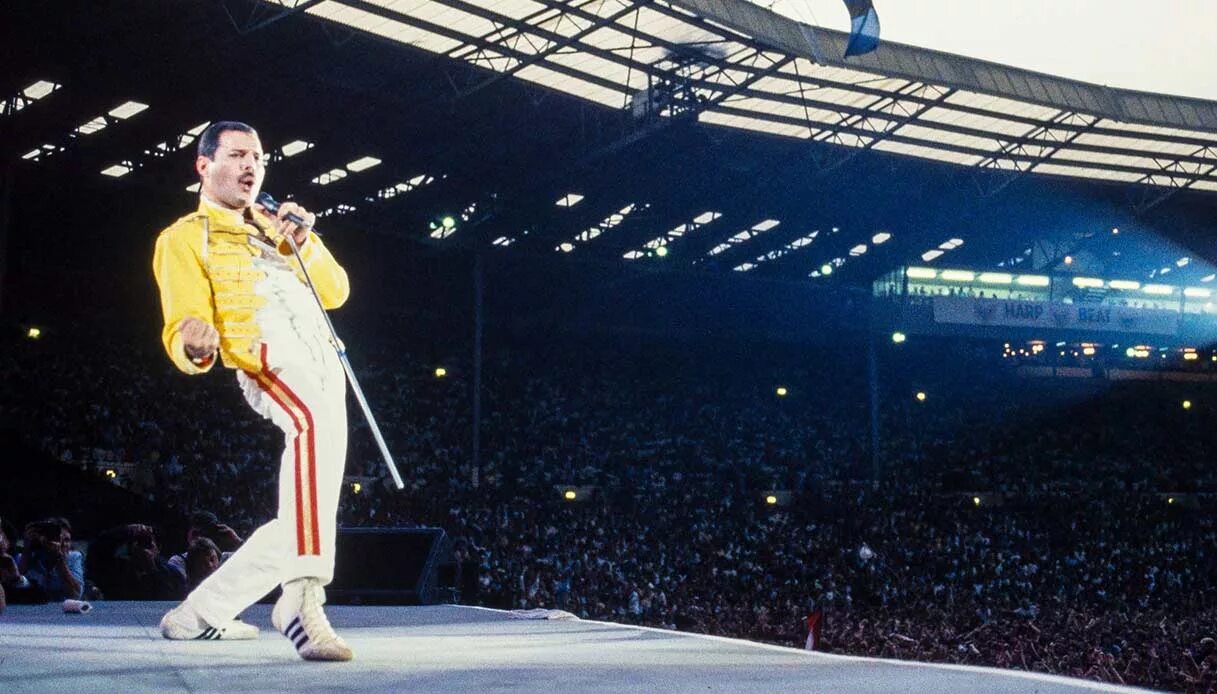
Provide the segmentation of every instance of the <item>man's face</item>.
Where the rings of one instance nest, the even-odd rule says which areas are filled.
[[[239,131],[225,131],[220,136],[218,146],[213,159],[201,156],[196,159],[196,169],[201,179],[201,192],[209,199],[229,209],[242,210],[250,206],[259,194],[265,173],[262,147],[256,134]]]

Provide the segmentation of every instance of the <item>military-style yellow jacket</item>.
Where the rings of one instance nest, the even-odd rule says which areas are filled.
[[[153,269],[159,288],[164,322],[161,341],[176,367],[189,375],[209,371],[213,363],[197,364],[187,356],[179,330],[181,322],[188,317],[196,317],[214,326],[220,335],[220,356],[227,367],[260,373],[262,366],[256,350],[261,336],[254,314],[267,301],[255,292],[255,284],[265,273],[255,268],[252,260],[259,252],[253,241],[252,231],[236,212],[220,209],[201,201],[197,211],[178,220],[161,232],[156,241]],[[326,310],[342,306],[349,294],[348,276],[315,233],[311,232],[298,251]],[[278,243],[280,254],[292,255],[285,241],[277,238],[269,222],[258,220],[256,225]],[[290,261],[302,283],[306,280],[294,257]]]

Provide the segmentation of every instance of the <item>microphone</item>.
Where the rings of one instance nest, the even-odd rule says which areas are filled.
[[[272,214],[277,214],[281,204],[268,193],[262,190],[256,198],[256,202],[261,205]],[[303,218],[293,213],[287,213],[285,219],[305,228],[312,228],[311,225],[307,224]]]

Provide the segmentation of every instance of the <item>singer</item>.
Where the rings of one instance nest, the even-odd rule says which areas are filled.
[[[256,202],[265,174],[263,150],[256,130],[242,122],[215,122],[199,137],[195,167],[201,183],[199,208],[162,231],[156,241],[153,268],[160,293],[164,325],[161,338],[172,364],[188,375],[208,373],[218,360],[235,371],[237,383],[251,408],[283,431],[285,442],[278,476],[278,515],[262,526],[217,570],[160,621],[163,637],[178,640],[254,639],[258,629],[237,619],[238,614],[279,585],[283,592],[272,610],[272,622],[306,660],[351,660],[353,651],[332,629],[323,611],[324,589],[333,576],[337,512],[347,445],[345,377],[321,311],[301,272],[306,269],[326,310],[342,306],[349,294],[347,275],[311,227],[316,217],[295,203],[284,202],[274,215]],[[300,262],[292,253],[287,236],[299,246]]]

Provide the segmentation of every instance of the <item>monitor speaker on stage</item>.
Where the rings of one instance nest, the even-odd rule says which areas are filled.
[[[456,581],[460,577],[454,575],[451,547],[444,530],[437,528],[339,528],[334,580],[326,589],[328,601],[337,604],[433,604],[441,602],[456,602]]]

